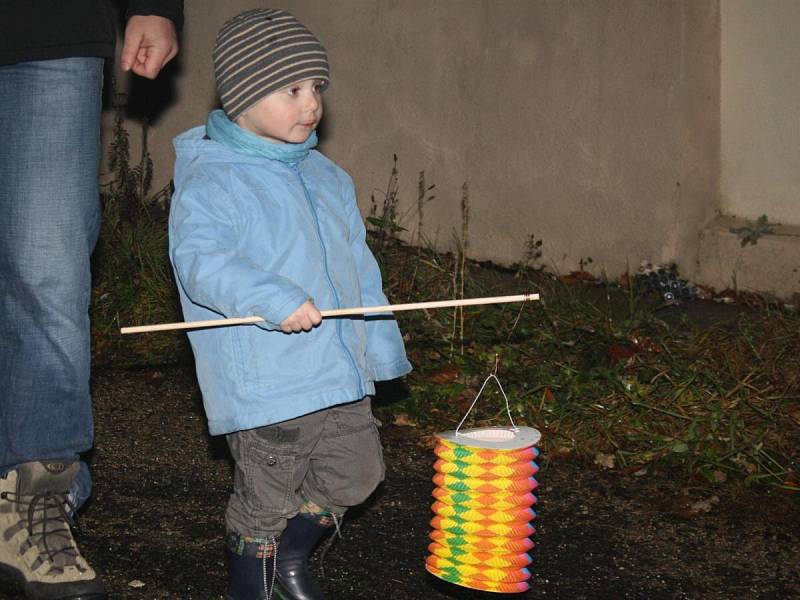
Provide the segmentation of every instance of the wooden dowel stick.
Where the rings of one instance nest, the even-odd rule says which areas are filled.
[[[370,314],[426,309],[492,304],[538,300],[539,294],[531,293],[518,295],[424,302],[376,306],[321,310],[323,318],[340,316]],[[264,321],[262,317],[248,317],[232,318],[138,326],[126,327],[120,329],[121,334],[153,332],[158,331],[179,330],[247,324],[252,324]]]

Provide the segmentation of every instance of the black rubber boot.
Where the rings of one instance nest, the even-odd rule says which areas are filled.
[[[228,561],[229,583],[225,596],[225,600],[270,600],[280,597],[276,594],[272,594],[275,586],[274,567],[275,560],[274,553],[275,544],[273,541],[271,551],[265,552],[265,544],[256,542],[244,543],[237,534],[229,534],[226,552]]]
[[[324,600],[324,596],[317,583],[308,571],[307,561],[312,551],[324,535],[329,531],[331,526],[321,516],[301,513],[288,521],[287,526],[281,536],[277,554],[276,571],[277,590],[283,600]]]

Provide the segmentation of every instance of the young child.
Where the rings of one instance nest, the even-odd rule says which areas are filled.
[[[318,39],[291,15],[281,10],[259,9],[244,12],[225,23],[218,34],[213,56],[217,88],[224,110],[212,111],[205,126],[192,129],[176,137],[175,191],[170,216],[170,253],[187,321],[239,316],[261,316],[263,324],[197,330],[189,334],[211,434],[225,434],[236,465],[234,487],[226,512],[226,543],[229,565],[228,600],[269,599],[274,586],[286,600],[316,600],[324,597],[306,569],[306,560],[316,544],[349,508],[364,501],[384,477],[382,450],[370,403],[375,381],[396,378],[410,371],[399,329],[392,318],[322,319],[317,306],[329,308],[386,304],[378,266],[365,241],[365,233],[350,176],[317,151],[315,130],[322,116],[322,93],[329,83],[328,55]]]

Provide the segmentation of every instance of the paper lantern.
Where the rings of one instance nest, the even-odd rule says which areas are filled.
[[[512,426],[457,430],[439,434],[436,449],[434,502],[431,508],[434,514],[426,569],[433,575],[451,583],[478,590],[501,593],[519,593],[529,589],[531,550],[534,545],[530,538],[536,532],[531,522],[537,517],[533,508],[537,500],[534,494],[538,484],[534,476],[538,472],[536,446],[542,435],[533,428]]]

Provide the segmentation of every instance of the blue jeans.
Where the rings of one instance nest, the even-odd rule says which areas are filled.
[[[0,66],[0,474],[24,462],[48,459],[73,460],[93,445],[93,425],[89,390],[90,330],[88,311],[91,290],[90,257],[99,232],[100,216],[98,181],[103,58],[70,58]],[[89,479],[84,467],[82,479]]]

